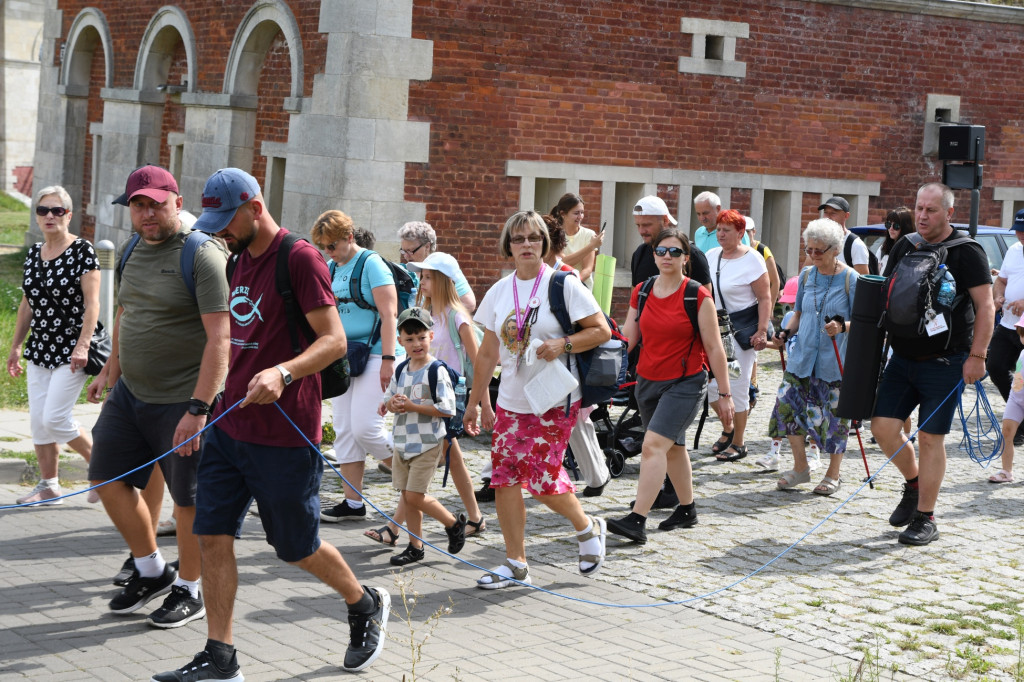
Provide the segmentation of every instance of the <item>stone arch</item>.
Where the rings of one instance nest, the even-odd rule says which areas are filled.
[[[175,6],[164,6],[157,11],[147,27],[140,44],[133,84],[134,89],[153,91],[160,85],[164,83],[175,46],[179,39],[183,44],[188,64],[186,92],[194,92],[197,86],[196,40],[189,21],[183,10]]]
[[[286,3],[281,0],[258,0],[244,17],[235,34],[225,70],[224,92],[228,94],[256,95],[260,68],[267,50],[278,31],[282,33],[287,44],[291,63],[291,74],[290,97],[297,98],[302,97],[304,73],[301,36],[294,15]]]
[[[104,14],[96,8],[90,7],[82,10],[75,18],[70,27],[67,44],[66,57],[60,75],[60,84],[64,86],[88,86],[90,75],[92,56],[97,44],[102,46],[105,66],[104,87],[111,87],[112,83],[114,66],[111,34]]]

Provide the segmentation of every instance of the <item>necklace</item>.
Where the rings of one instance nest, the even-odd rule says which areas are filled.
[[[516,274],[512,275],[513,295],[516,329],[516,369],[518,370],[525,354],[526,346],[524,339],[527,327],[531,320],[535,320],[538,313],[540,302],[536,295],[542,278],[546,268],[546,264],[542,263],[531,292],[527,311],[521,311],[518,293],[518,278]]]
[[[816,319],[820,319],[821,317],[827,296],[836,273],[828,276],[828,282],[825,290],[819,302],[817,295],[819,288],[818,278],[819,270],[815,267],[815,282],[814,303],[816,315]]]

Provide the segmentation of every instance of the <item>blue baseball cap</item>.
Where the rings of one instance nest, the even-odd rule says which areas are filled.
[[[232,219],[240,206],[255,198],[261,191],[259,185],[253,176],[239,168],[228,168],[219,170],[208,179],[203,190],[201,206],[203,210],[192,229],[214,234],[222,231]]]
[[[1011,226],[1011,230],[1016,231],[1024,231],[1024,209],[1022,209],[1016,213],[1015,218]]]

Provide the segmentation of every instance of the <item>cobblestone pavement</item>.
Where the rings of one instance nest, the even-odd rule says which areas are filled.
[[[838,495],[827,499],[810,493],[816,479],[792,492],[775,491],[776,474],[758,471],[752,461],[768,449],[767,423],[781,371],[775,352],[761,353],[761,398],[748,425],[749,458],[733,463],[716,463],[708,452],[719,425],[709,418],[699,450],[692,452],[700,523],[694,529],[649,533],[648,544],[638,547],[610,536],[606,566],[592,582],[580,579],[575,570],[575,544],[564,520],[529,500],[527,553],[538,585],[586,599],[626,604],[697,599],[684,605],[647,609],[600,609],[537,593],[485,592],[469,588],[479,570],[429,559],[405,574],[415,576],[420,623],[452,595],[455,612],[441,617],[417,669],[420,679],[498,679],[569,678],[585,671],[596,679],[848,679],[867,648],[882,679],[1012,679],[1021,660],[1016,622],[1020,601],[1019,484],[989,485],[985,471],[958,449],[959,432],[948,437],[949,465],[936,516],[942,537],[923,549],[899,545],[887,519],[898,499],[902,479],[891,464],[882,471],[873,490],[867,487],[786,554],[762,568],[832,513],[860,484],[864,469],[854,436],[843,465],[844,483]],[[24,581],[34,568],[19,561],[29,530],[0,515],[0,592],[19,597],[0,609],[5,621],[34,631],[31,643],[12,628],[0,637],[0,679],[36,678],[53,665],[49,679],[134,679],[141,666],[119,661],[98,661],[118,674],[90,676],[74,672],[75,648],[88,658],[127,645],[145,661],[179,663],[202,643],[202,628],[171,631],[162,639],[139,635],[119,619],[93,618],[107,587],[64,583],[68,575],[49,576],[40,591],[63,596],[44,613],[25,612]],[[335,629],[320,586],[277,561],[253,524],[251,536],[239,544],[240,552],[256,558],[243,564],[238,624],[247,657],[247,679],[314,679],[333,675],[338,664],[321,650],[333,638],[337,655],[344,643],[344,626]],[[396,592],[380,547],[364,542],[357,534],[380,523],[373,520],[322,527],[323,538],[343,547],[358,572]],[[118,542],[100,510],[80,504],[65,530],[81,528],[83,514],[97,515],[72,551],[76,573],[84,556],[111,573],[119,563]],[[607,517],[624,515],[634,494],[640,457],[634,457],[598,498],[583,498],[584,509]],[[466,558],[490,566],[500,561],[502,542],[492,503],[484,505],[490,530],[467,545]],[[411,656],[393,642],[366,679],[398,679],[409,672]],[[396,499],[389,480],[368,465],[365,494],[388,511]],[[601,651],[601,665],[571,655],[548,671],[538,657],[575,651]],[[485,441],[464,442],[470,469],[479,471],[488,452]],[[433,491],[449,509],[461,508],[453,486]],[[44,512],[17,512],[26,518],[55,519],[76,506]],[[873,473],[885,457],[862,435]],[[340,483],[325,474],[324,497],[339,498]],[[57,655],[57,662],[40,663],[25,655],[38,649]],[[40,561],[59,557],[30,542]],[[1002,402],[989,384],[994,411],[1001,418]],[[60,537],[60,526],[47,529],[47,538]],[[668,511],[652,512],[653,527]],[[4,500],[19,488],[3,485]],[[292,634],[281,631],[281,620],[291,623]]]

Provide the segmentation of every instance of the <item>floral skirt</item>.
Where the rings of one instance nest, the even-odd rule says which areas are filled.
[[[785,371],[769,423],[769,436],[773,438],[808,435],[824,454],[845,454],[849,428],[848,420],[840,418],[835,414],[840,392],[841,381],[827,382],[815,377],[799,378]]]
[[[492,442],[491,455],[492,462],[491,487],[496,488],[520,485],[533,495],[549,495],[576,492],[576,488],[562,464],[569,437],[576,422],[580,407],[579,400],[571,406],[568,417],[563,403],[540,415],[526,414],[507,411],[497,406]]]

